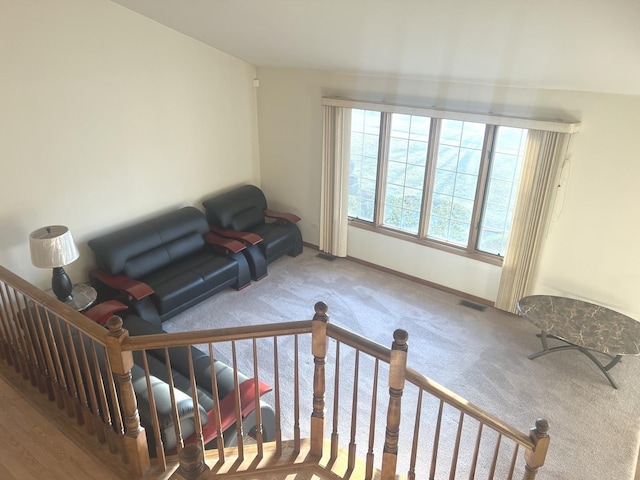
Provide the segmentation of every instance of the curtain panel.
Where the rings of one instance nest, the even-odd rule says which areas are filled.
[[[517,313],[517,301],[530,293],[535,274],[537,260],[544,238],[552,204],[559,164],[564,156],[569,135],[551,131],[529,130],[528,140],[508,243],[503,263],[499,287],[494,307],[513,313]]]
[[[349,169],[349,136],[351,109],[324,105],[323,110],[323,130],[320,229],[319,249],[324,252],[339,257],[347,257],[348,203]]]

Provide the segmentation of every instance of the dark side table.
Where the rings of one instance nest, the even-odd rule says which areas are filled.
[[[632,318],[602,306],[571,298],[546,295],[526,296],[519,301],[517,307],[521,315],[542,330],[540,337],[544,349],[527,357],[532,360],[548,353],[572,349],[577,349],[593,361],[604,374],[614,388],[618,387],[608,371],[619,362],[623,355],[640,355],[640,323]],[[565,345],[548,348],[547,337],[563,341]],[[593,353],[601,354],[609,358],[609,363],[603,364]]]

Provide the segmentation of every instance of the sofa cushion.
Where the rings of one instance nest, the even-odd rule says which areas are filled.
[[[295,233],[293,229],[297,229],[296,225],[281,224],[263,224],[249,230],[263,238],[261,246],[264,251],[264,255],[266,259],[270,260],[278,258],[288,252],[295,241]]]
[[[233,259],[221,256],[213,256],[205,250],[187,257],[178,262],[171,263],[167,266],[139,279],[155,290],[153,300],[160,316],[175,309],[195,298],[208,292],[217,291],[232,285],[237,281],[238,271],[238,263]]]

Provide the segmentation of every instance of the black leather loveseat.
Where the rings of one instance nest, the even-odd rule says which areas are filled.
[[[250,284],[250,270],[245,258],[239,251],[245,247],[238,242],[221,238],[209,231],[209,226],[204,213],[193,207],[185,207],[96,238],[87,242],[95,255],[97,268],[90,272],[91,283],[97,289],[99,302],[118,297],[127,304],[132,312],[158,326],[164,321],[208,297],[228,287],[240,289]]]
[[[220,410],[221,429],[225,447],[237,445],[236,400],[240,400],[243,431],[243,435],[253,435],[256,430],[256,407],[260,407],[263,441],[272,441],[275,437],[275,412],[271,406],[255,397],[255,381],[238,371],[238,398],[236,399],[236,384],[232,368],[217,359],[214,363],[217,397],[213,391],[213,376],[210,357],[195,347],[176,347],[167,349],[171,368],[172,393],[165,362],[165,349],[146,350],[146,363],[149,369],[151,386],[157,419],[164,450],[172,454],[178,442],[173,421],[174,413],[171,397],[173,393],[184,444],[197,443],[194,409],[189,369],[189,349],[191,354],[203,437],[205,445],[217,441],[217,426],[214,402],[219,402]],[[155,454],[155,444],[150,396],[144,371],[145,362],[141,352],[134,352],[134,367],[132,371],[132,380],[137,399],[141,423],[146,429],[150,453]],[[135,315],[125,315],[123,319],[123,326],[131,336],[167,333]],[[260,396],[272,390],[268,384],[258,381]]]

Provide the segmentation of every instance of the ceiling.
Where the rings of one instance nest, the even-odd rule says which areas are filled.
[[[434,80],[640,95],[640,1],[634,0],[111,0],[114,2],[258,67],[315,69],[347,73],[417,77]]]

